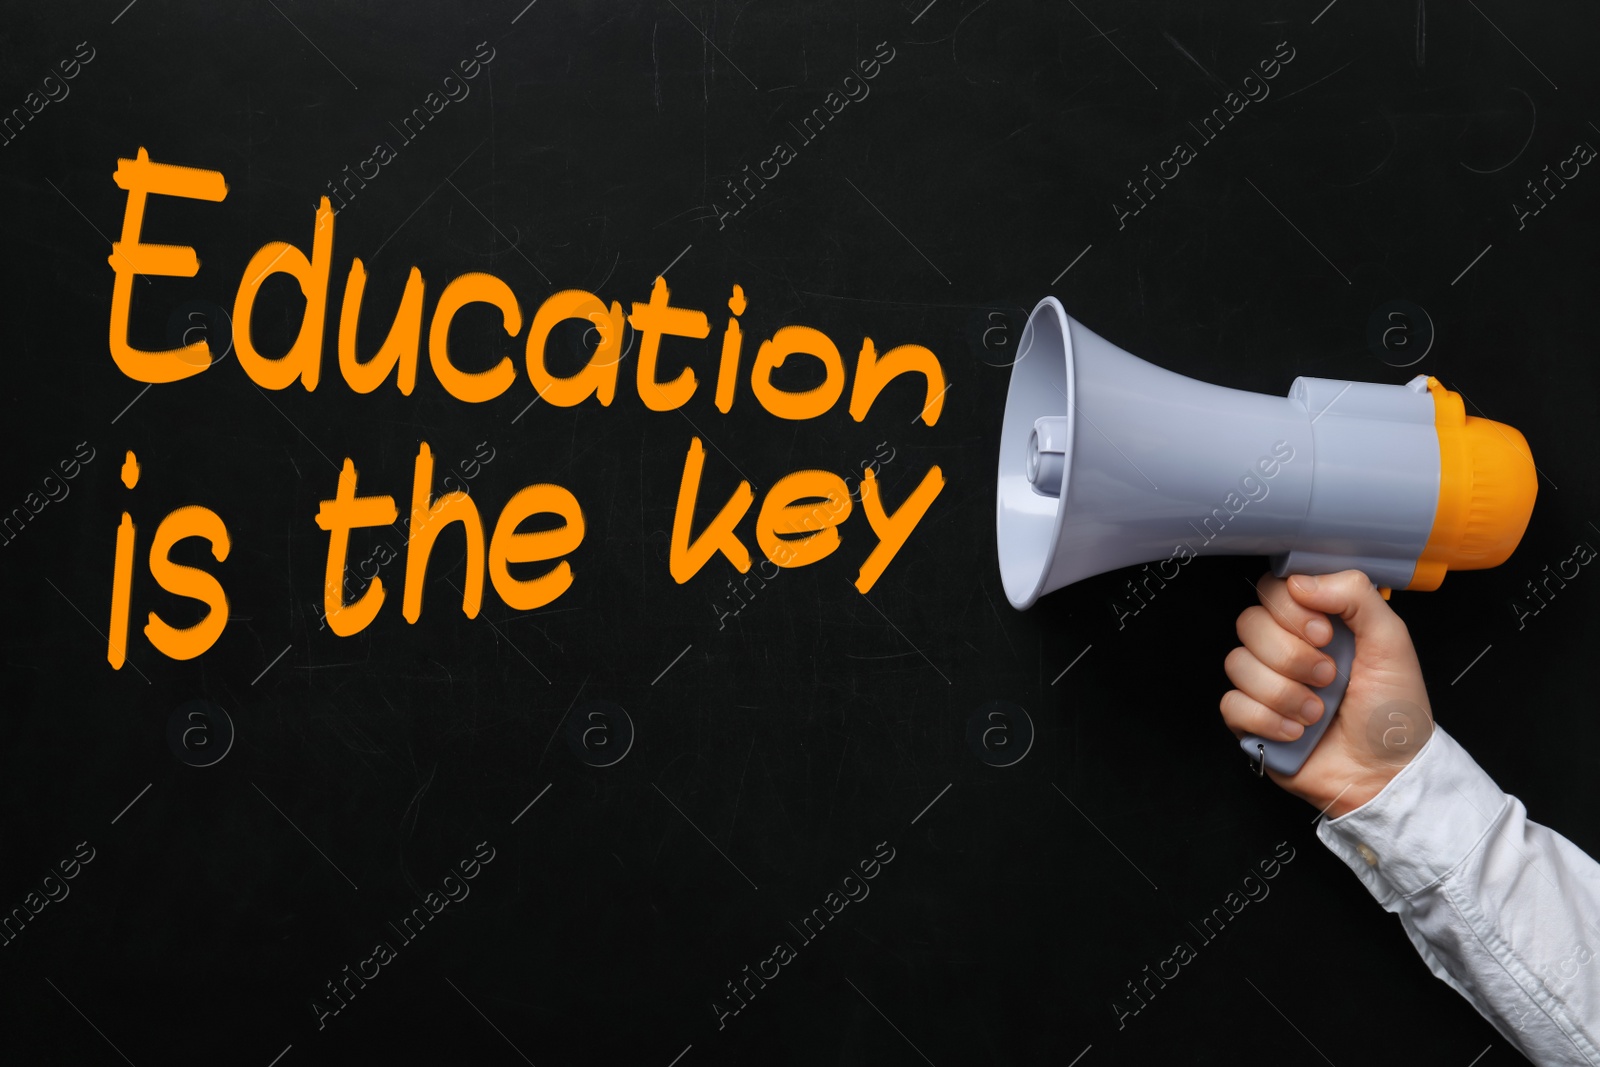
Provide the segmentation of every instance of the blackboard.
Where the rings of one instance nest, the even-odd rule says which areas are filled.
[[[1506,565],[1394,598],[1415,636],[1439,719],[1539,821],[1600,852],[1593,788],[1600,729],[1585,710],[1597,577],[1547,580],[1580,546],[1600,543],[1594,476],[1596,223],[1593,11],[1575,5],[1326,3],[1214,4],[535,2],[416,4],[98,0],[8,11],[0,56],[0,184],[7,201],[4,587],[3,903],[7,1041],[23,1062],[938,1063],[1363,1062],[1511,1063],[1518,1053],[1420,961],[1397,924],[1313,836],[1314,811],[1254,776],[1218,717],[1223,661],[1262,559],[1205,558],[1132,613],[1120,608],[1129,573],[1092,577],[1018,613],[1004,599],[994,555],[995,466],[1006,390],[1025,313],[1044,295],[1139,358],[1207,382],[1282,396],[1297,375],[1397,384],[1428,373],[1527,436],[1541,471],[1533,523]],[[802,471],[826,471],[852,494],[834,550],[802,567],[771,564],[756,529],[776,486]],[[317,523],[346,470],[379,519],[349,533],[347,603],[382,580],[386,598],[370,620],[329,618],[324,595],[331,534]],[[616,391],[566,406],[535,388],[525,349],[538,310],[568,290],[595,296],[550,330],[544,370]],[[433,466],[426,502],[462,493],[434,530],[414,623],[405,612],[414,481],[424,448]],[[385,375],[340,363],[352,259],[366,282],[352,352],[376,359],[415,267],[422,292]],[[607,317],[650,305],[658,277],[681,316],[657,347],[654,382],[696,383],[685,401],[637,383],[649,339]],[[873,580],[866,480],[885,508],[937,491]],[[744,482],[750,505],[699,566],[674,574],[674,531],[699,537]],[[867,340],[876,359],[932,353],[935,372],[896,376],[852,413]],[[1266,864],[1277,874],[1213,937],[1195,926]],[[446,286],[465,276],[453,321],[442,375],[429,336]],[[206,343],[142,379],[115,355]],[[763,341],[816,353],[822,336],[839,361],[801,355],[753,377]],[[491,544],[514,497],[541,538]],[[1174,980],[1146,984],[1177,941],[1195,950]],[[743,336],[736,373],[719,379],[731,317]],[[414,384],[402,390],[407,328],[416,331]],[[235,321],[242,286],[256,294],[247,332]],[[314,307],[295,283],[327,269]]]

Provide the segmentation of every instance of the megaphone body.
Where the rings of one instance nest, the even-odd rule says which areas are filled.
[[[997,487],[997,536],[1002,583],[1012,606],[1025,610],[1040,596],[1090,576],[1138,564],[1171,560],[1174,567],[1200,555],[1266,555],[1278,576],[1360,569],[1382,589],[1436,590],[1447,571],[1495,566],[1510,556],[1526,528],[1538,486],[1524,436],[1508,425],[1465,415],[1461,397],[1424,375],[1399,385],[1299,377],[1284,398],[1212,385],[1158,368],[1114,346],[1072,319],[1052,296],[1035,307],[1021,341],[1006,402]],[[1349,675],[1354,641],[1340,620],[1333,618],[1335,639],[1326,649],[1340,669],[1332,684],[1317,691],[1326,705],[1324,715],[1292,743],[1248,737],[1240,745],[1269,769],[1296,773],[1333,717]]]

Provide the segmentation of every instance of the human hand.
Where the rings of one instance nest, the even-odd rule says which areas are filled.
[[[1268,770],[1275,783],[1336,818],[1374,798],[1432,735],[1433,722],[1420,667],[1407,628],[1362,572],[1351,570],[1323,576],[1295,576],[1286,581],[1267,573],[1256,585],[1261,604],[1246,609],[1237,619],[1237,632],[1242,644],[1227,655],[1224,670],[1234,686],[1219,702],[1224,721],[1238,738],[1250,733],[1271,740],[1293,741],[1325,712],[1312,687],[1325,685],[1337,675],[1331,657],[1318,650],[1333,637],[1327,613],[1340,615],[1355,637],[1354,661],[1337,715],[1298,773],[1291,776]]]

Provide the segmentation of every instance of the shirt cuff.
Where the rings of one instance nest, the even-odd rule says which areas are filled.
[[[1399,898],[1410,897],[1434,885],[1470,855],[1501,818],[1510,799],[1451,736],[1438,726],[1419,752],[1372,800],[1336,819],[1320,819],[1316,832],[1325,845],[1345,862],[1387,909]]]

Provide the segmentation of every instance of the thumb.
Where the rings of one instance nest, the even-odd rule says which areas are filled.
[[[1347,570],[1327,575],[1295,575],[1288,580],[1287,588],[1292,598],[1304,607],[1340,616],[1357,638],[1383,638],[1396,635],[1405,626],[1364,573],[1356,570]]]

